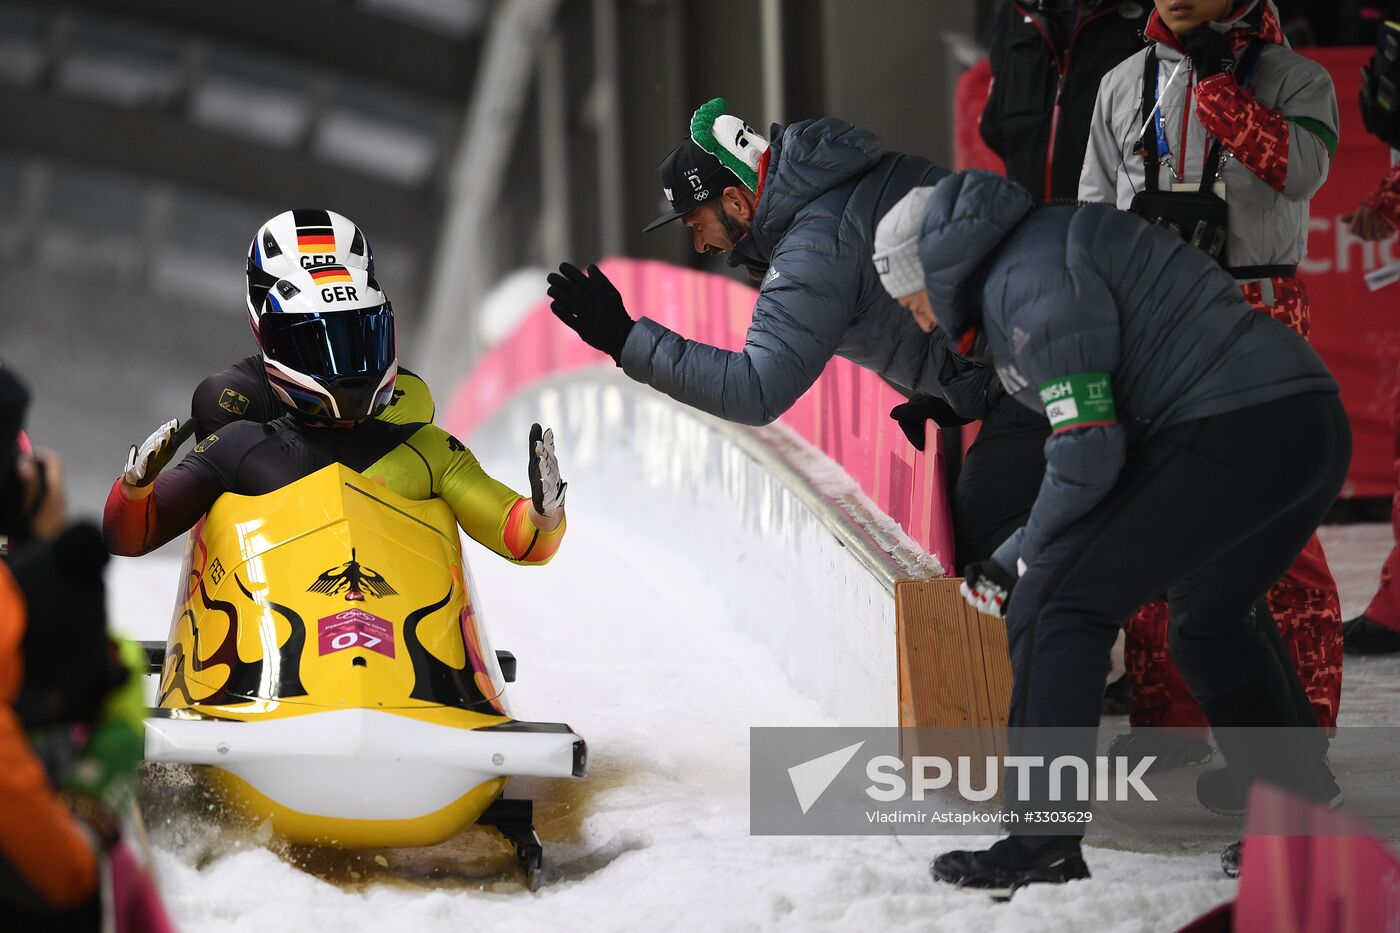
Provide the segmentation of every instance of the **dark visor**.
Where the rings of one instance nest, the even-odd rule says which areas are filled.
[[[347,376],[383,372],[395,361],[394,319],[388,303],[374,308],[320,313],[267,313],[259,321],[259,335],[264,351],[271,359],[296,371],[320,380],[328,381]]]

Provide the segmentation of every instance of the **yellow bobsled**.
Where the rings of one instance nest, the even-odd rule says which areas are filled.
[[[472,589],[453,514],[442,500],[408,501],[342,465],[333,465],[263,497],[223,495],[188,537],[182,581],[164,656],[155,715],[147,721],[147,760],[212,766],[216,783],[232,802],[291,841],[345,847],[413,846],[438,843],[476,821],[495,825],[517,846],[523,867],[532,875],[542,864],[539,843],[530,824],[529,801],[497,800],[509,776],[583,777],[586,766],[586,743],[565,724],[520,722],[510,716],[503,689],[513,677],[514,658],[492,651],[473,608]]]

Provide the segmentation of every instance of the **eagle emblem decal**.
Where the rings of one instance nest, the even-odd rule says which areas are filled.
[[[396,591],[382,575],[360,564],[356,556],[356,551],[353,547],[350,561],[323,572],[309,588],[307,592],[318,592],[332,597],[344,591],[346,601],[364,600],[366,593],[376,598],[397,595]]]

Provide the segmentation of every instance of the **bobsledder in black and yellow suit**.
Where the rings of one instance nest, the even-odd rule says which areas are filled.
[[[278,405],[284,413],[265,422],[234,420],[206,436],[175,468],[161,472],[180,445],[186,430],[169,421],[130,453],[126,468],[113,485],[104,512],[104,536],[111,552],[124,557],[145,554],[194,526],[224,493],[261,497],[338,462],[410,500],[443,499],[466,534],[503,557],[516,563],[541,564],[552,558],[564,534],[564,483],[559,479],[551,432],[532,427],[528,468],[532,496],[524,498],[488,475],[465,445],[440,428],[419,420],[397,424],[378,416],[393,409],[400,379],[392,305],[371,274],[361,269],[322,265],[310,270],[292,270],[269,287],[254,327],[267,399],[250,388],[239,416],[246,415],[254,396],[263,407]],[[409,404],[421,405],[426,386]]]
[[[566,528],[562,515],[553,530],[545,530],[531,508],[531,501],[488,475],[467,447],[434,424],[394,424],[375,418],[347,428],[315,426],[286,415],[264,424],[236,420],[200,442],[189,455],[146,487],[131,487],[120,478],[113,484],[104,515],[104,535],[112,554],[135,557],[157,548],[192,527],[221,494],[263,495],[339,461],[403,497],[418,500],[441,497],[451,508],[460,526],[470,537],[510,561],[525,564],[545,564],[557,550]]]

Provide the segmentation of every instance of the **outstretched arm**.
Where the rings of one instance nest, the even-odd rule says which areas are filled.
[[[555,555],[566,530],[561,490],[556,503],[542,502],[543,510],[536,508],[532,499],[520,495],[486,473],[472,453],[459,441],[436,426],[428,425],[415,434],[410,443],[432,466],[435,493],[447,502],[463,531],[474,540],[512,562],[523,564],[545,564]]]
[[[627,375],[691,406],[733,422],[760,426],[776,420],[813,384],[835,352],[857,308],[858,275],[852,274],[838,244],[799,243],[795,247],[787,243],[774,258],[755,306],[744,349],[736,352],[687,339],[645,316],[632,323],[616,290],[601,272],[591,267],[586,278],[573,267],[550,277],[553,312],[592,345],[612,354]]]

